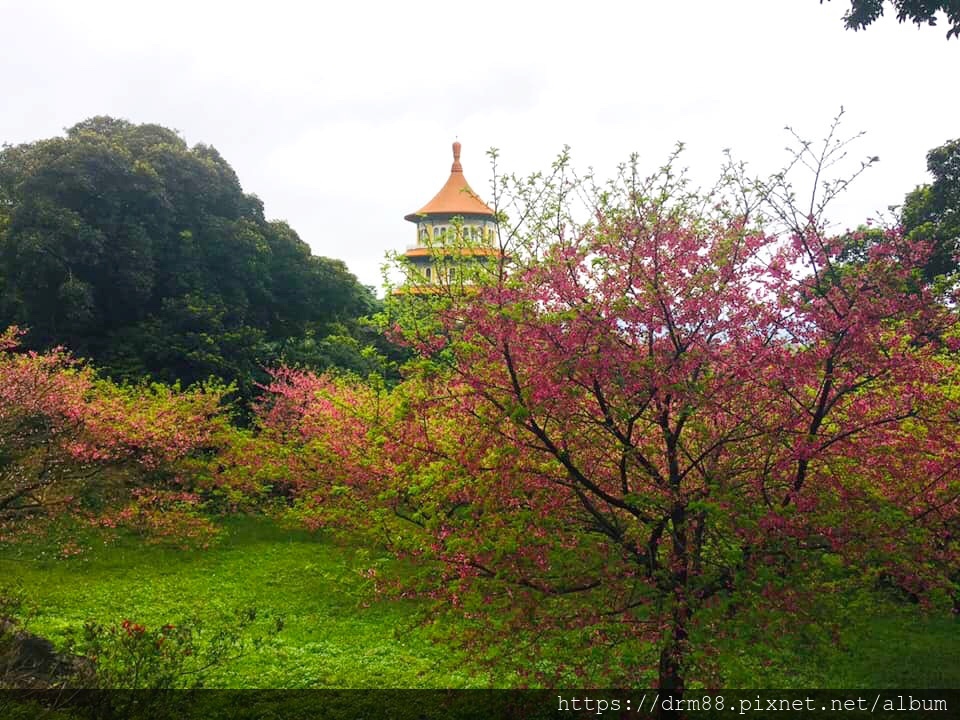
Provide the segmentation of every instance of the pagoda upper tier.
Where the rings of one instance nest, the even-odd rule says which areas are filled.
[[[453,163],[449,178],[434,198],[419,210],[404,217],[409,222],[420,223],[427,219],[447,219],[458,216],[468,219],[494,218],[494,213],[471,188],[464,176],[460,158],[461,146],[459,142],[453,142]]]
[[[497,245],[497,220],[494,211],[484,203],[470,187],[464,176],[460,158],[461,146],[459,142],[453,142],[453,163],[449,178],[432,200],[416,212],[405,216],[405,220],[416,224],[416,240],[404,253],[412,271],[406,286],[395,292],[402,293],[415,293],[432,292],[455,282],[462,286],[470,283],[468,269],[478,270],[504,256]]]
[[[500,253],[494,247],[497,229],[496,215],[470,187],[464,176],[460,158],[461,146],[459,142],[453,142],[453,162],[450,175],[445,184],[432,200],[416,212],[405,216],[405,220],[416,224],[416,241],[410,246],[405,254],[408,258],[423,258],[424,263],[441,256],[460,241],[465,241],[473,246],[459,249],[455,253],[462,256],[471,255],[495,255]]]

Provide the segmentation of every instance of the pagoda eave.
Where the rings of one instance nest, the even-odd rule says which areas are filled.
[[[431,221],[448,222],[455,218],[461,218],[465,221],[478,220],[495,221],[495,214],[491,211],[459,211],[452,210],[448,211],[432,211],[426,212],[420,211],[406,215],[404,219],[409,222],[416,223]]]
[[[459,248],[437,247],[433,248],[427,247],[417,247],[406,251],[403,256],[409,258],[419,258],[424,257],[428,258],[461,256],[460,257],[474,256],[481,257],[500,257],[504,255],[499,248],[489,247],[467,247]]]

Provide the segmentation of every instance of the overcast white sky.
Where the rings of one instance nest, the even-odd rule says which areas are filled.
[[[809,138],[821,138],[841,105],[846,108],[846,133],[867,132],[852,150],[857,159],[878,154],[880,163],[859,180],[831,216],[842,226],[853,226],[902,199],[916,184],[927,181],[925,153],[960,133],[960,40],[945,40],[946,29],[898,25],[891,12],[864,32],[845,31],[840,20],[848,0],[651,0],[575,2],[285,2],[0,0],[0,142],[16,144],[51,136],[89,116],[104,114],[176,128],[188,142],[213,144],[236,170],[245,189],[263,198],[269,219],[286,219],[318,254],[343,259],[365,284],[379,285],[384,252],[405,247],[415,236],[402,216],[424,205],[447,179],[453,137],[462,141],[465,172],[475,190],[489,200],[488,147],[501,149],[501,169],[522,174],[545,168],[565,144],[571,145],[575,164],[607,174],[635,150],[649,171],[660,165],[678,140],[687,143],[685,162],[699,176],[714,177],[727,147],[761,173],[784,163],[787,123]]]

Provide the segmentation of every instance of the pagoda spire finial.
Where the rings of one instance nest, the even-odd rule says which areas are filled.
[[[461,145],[459,141],[455,141],[452,146],[453,150],[453,155],[454,161],[451,170],[452,173],[462,173],[463,169],[460,160]]]

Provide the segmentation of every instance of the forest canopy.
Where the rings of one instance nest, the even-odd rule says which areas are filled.
[[[214,375],[237,383],[243,395],[249,394],[262,366],[284,359],[319,368],[339,365],[366,372],[375,366],[374,354],[361,352],[367,341],[356,320],[377,308],[374,291],[360,284],[342,261],[313,255],[308,246],[286,222],[266,220],[262,201],[245,191],[230,164],[210,145],[190,145],[176,132],[164,127],[99,116],[78,123],[61,136],[0,150],[0,327],[16,324],[29,330],[24,344],[37,350],[63,344],[119,379],[151,378],[190,384]]]

